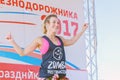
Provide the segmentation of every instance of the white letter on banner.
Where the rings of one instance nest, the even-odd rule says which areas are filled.
[[[27,79],[27,72],[22,72],[22,78]]]
[[[3,78],[4,76],[4,72],[2,71],[0,71],[0,78]]]
[[[12,71],[10,73],[11,78],[15,78],[15,73],[16,72]]]
[[[38,76],[38,73],[34,73],[34,78],[35,80]]]
[[[5,78],[10,78],[10,72],[9,71],[5,71]]]
[[[21,73],[20,72],[16,72],[16,75],[15,80],[22,80],[21,75]]]
[[[33,72],[29,70],[27,71],[29,71],[28,74],[28,79],[34,78],[33,77]]]

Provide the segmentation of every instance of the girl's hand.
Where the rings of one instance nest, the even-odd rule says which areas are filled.
[[[13,41],[14,40],[10,32],[6,37],[7,40],[9,41]]]
[[[88,23],[85,23],[82,27],[82,32],[84,32],[88,27]]]

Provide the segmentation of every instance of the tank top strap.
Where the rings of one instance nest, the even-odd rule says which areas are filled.
[[[56,36],[59,40],[61,44],[62,46],[63,44],[63,43],[62,39],[58,36]]]

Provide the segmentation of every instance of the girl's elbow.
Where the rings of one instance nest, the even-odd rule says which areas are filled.
[[[25,54],[23,53],[18,54],[22,57],[23,56],[25,56]]]
[[[21,51],[23,52],[19,53],[20,56],[25,56],[27,53],[25,51]]]

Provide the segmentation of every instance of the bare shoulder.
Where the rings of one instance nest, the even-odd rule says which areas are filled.
[[[65,38],[61,36],[58,37],[63,41],[65,40]]]
[[[42,42],[42,37],[40,36],[34,39],[35,44],[36,43],[41,44]]]
[[[72,40],[68,39],[64,39],[66,38],[60,36],[61,39],[65,47],[66,46],[70,46],[72,44]]]
[[[41,38],[43,37],[39,36],[35,39],[38,40],[43,39]]]
[[[60,36],[59,37],[62,41],[64,44],[66,40],[64,37]]]

